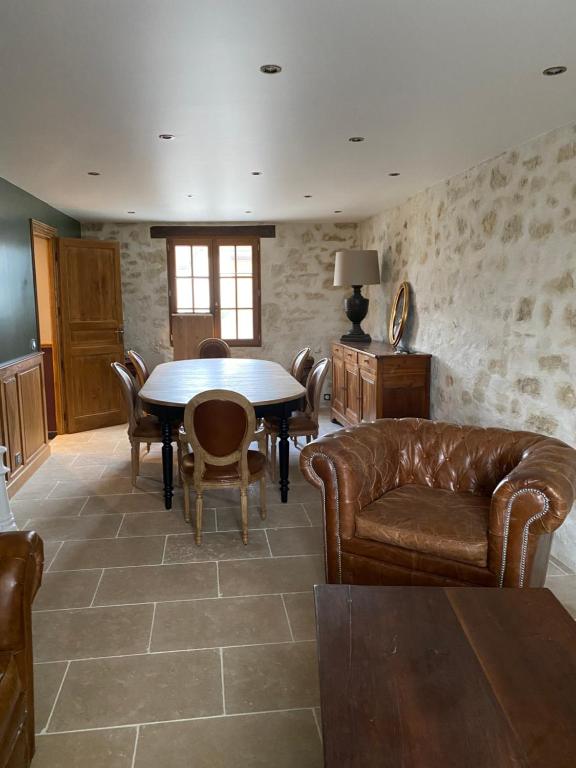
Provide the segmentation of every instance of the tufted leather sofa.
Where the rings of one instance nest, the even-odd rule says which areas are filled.
[[[31,617],[31,604],[41,581],[43,562],[43,546],[41,540],[35,532],[10,532],[0,534],[0,768],[23,768],[30,765],[34,752],[34,710]]]
[[[470,427],[418,419],[385,419],[336,432],[303,448],[299,461],[306,480],[322,490],[325,526],[327,581],[333,583],[397,585],[541,586],[545,579],[552,535],[569,513],[576,494],[576,451],[560,441],[537,434],[493,428]]]

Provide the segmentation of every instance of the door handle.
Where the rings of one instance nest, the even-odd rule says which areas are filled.
[[[124,333],[124,328],[122,327],[118,327],[116,333],[117,331],[118,341],[119,343],[123,343]]]

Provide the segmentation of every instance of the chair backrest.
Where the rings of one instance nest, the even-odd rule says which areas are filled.
[[[139,404],[136,384],[132,376],[126,367],[122,363],[114,362],[110,365],[119,378],[122,392],[128,412],[129,420],[129,433],[131,434],[137,424],[138,417],[140,416],[141,409]]]
[[[208,338],[199,343],[198,350],[198,354],[199,358],[227,358],[231,357],[231,350],[228,344],[224,340],[217,338]]]
[[[306,386],[307,412],[314,421],[318,423],[320,404],[320,399],[324,383],[327,375],[330,359],[328,358],[323,358],[316,363],[309,374]]]
[[[150,373],[148,368],[144,360],[140,354],[134,350],[128,350],[127,354],[135,369],[139,386],[142,387],[149,377]]]
[[[226,390],[210,390],[194,396],[187,404],[184,414],[184,427],[187,442],[191,445],[194,457],[194,484],[201,482],[204,475],[206,465],[222,466],[238,464],[238,479],[244,484],[248,484],[249,475],[248,466],[248,448],[254,437],[256,422],[253,406],[242,394]]]
[[[311,355],[310,347],[304,347],[296,353],[291,363],[289,370],[290,374],[298,381],[302,384],[305,385],[309,371],[314,362],[314,358]]]

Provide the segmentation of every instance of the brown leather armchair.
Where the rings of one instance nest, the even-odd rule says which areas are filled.
[[[544,583],[553,532],[562,524],[571,509],[576,493],[576,451],[560,441],[537,434],[493,428],[470,427],[410,418],[386,419],[337,432],[304,447],[299,461],[306,480],[322,490],[324,508],[327,582],[333,583],[397,585],[540,586]]]
[[[40,585],[43,567],[43,543],[35,532],[9,532],[0,534],[0,767],[5,768],[21,768],[30,764],[35,749],[32,641],[31,628],[31,604]]]

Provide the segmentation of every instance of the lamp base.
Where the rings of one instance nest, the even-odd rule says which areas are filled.
[[[371,339],[370,335],[365,333],[361,327],[361,323],[366,316],[369,304],[369,300],[361,295],[361,286],[353,286],[353,295],[345,299],[344,304],[345,311],[348,318],[351,322],[352,326],[349,332],[341,337],[340,341],[343,343],[369,343]]]

